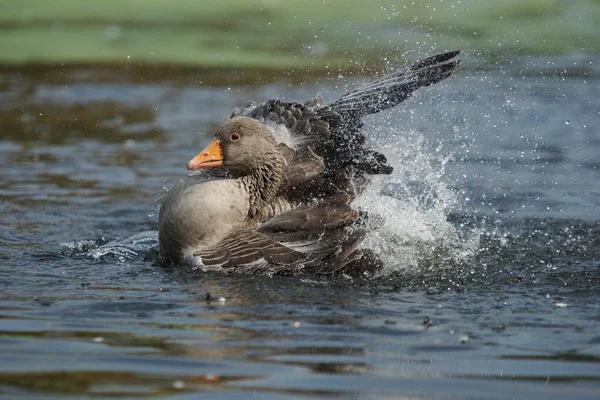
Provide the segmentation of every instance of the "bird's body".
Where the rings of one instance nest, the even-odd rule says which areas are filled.
[[[362,117],[394,106],[408,97],[417,88],[430,85],[447,77],[458,62],[450,60],[459,53],[453,52],[429,58],[401,71],[375,81],[328,104],[318,98],[302,103],[273,100],[260,104],[249,102],[234,110],[218,130],[215,141],[188,163],[188,169],[202,169],[208,173],[194,173],[175,185],[163,199],[159,216],[159,238],[161,255],[165,260],[180,264],[188,264],[203,270],[244,271],[270,270],[276,272],[303,270],[329,274],[364,258],[359,247],[366,232],[359,224],[359,213],[350,206],[369,174],[390,174],[392,169],[383,155],[364,146],[365,138],[361,131]]]
[[[249,199],[248,192],[239,180],[233,179],[207,179],[199,175],[192,174],[181,181],[169,191],[163,199],[161,204],[160,225],[161,232],[170,232],[160,235],[160,245],[163,257],[170,259],[179,264],[187,262],[186,258],[198,249],[199,242],[205,247],[214,245],[229,232],[247,228],[246,221],[249,209]],[[202,212],[203,223],[199,224],[195,219],[189,216]],[[207,192],[213,195],[207,196]]]

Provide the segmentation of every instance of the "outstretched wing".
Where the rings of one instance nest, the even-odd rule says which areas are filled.
[[[354,170],[369,174],[388,174],[392,172],[392,168],[382,154],[364,147],[365,138],[361,130],[363,125],[362,120],[364,116],[386,110],[399,104],[411,96],[418,88],[436,83],[450,76],[452,70],[458,65],[459,61],[450,61],[461,52],[455,51],[434,56],[376,80],[331,102],[316,112],[330,126],[331,138],[321,156],[330,162],[326,169],[333,170],[350,167]]]
[[[416,63],[409,67],[405,68],[376,80],[356,90],[346,94],[328,104],[329,108],[340,114],[344,120],[360,119],[364,116],[382,111],[397,105],[411,96],[418,88],[434,84],[450,76],[452,70],[458,65],[460,61],[450,61],[458,55],[461,51],[454,51],[431,57]]]
[[[393,170],[384,155],[365,146],[365,137],[361,131],[363,117],[395,106],[410,97],[414,91],[421,87],[431,85],[448,77],[460,61],[452,61],[460,52],[455,51],[434,56],[376,80],[327,104],[319,97],[301,103],[272,100],[258,105],[249,101],[241,108],[235,108],[229,117],[244,116],[256,119],[268,126],[280,145],[280,150],[288,162],[288,169],[286,173],[290,187],[296,188],[294,195],[301,193],[309,196],[324,198],[338,192],[338,187],[346,185],[348,176],[358,182],[367,174],[390,174]],[[321,193],[314,190],[331,187],[333,192]]]

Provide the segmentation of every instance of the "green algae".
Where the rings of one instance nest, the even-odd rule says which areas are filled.
[[[600,25],[600,2],[593,0],[556,1],[548,0],[486,2],[474,0],[449,1],[429,0],[420,2],[379,0],[367,2],[356,0],[300,0],[292,2],[280,0],[258,0],[251,2],[232,0],[209,2],[189,0],[107,0],[101,1],[53,0],[0,0],[0,64],[7,66],[31,64],[41,65],[82,64],[88,65],[140,63],[150,65],[199,66],[210,68],[228,68],[267,69],[298,68],[317,71],[354,68],[359,69],[381,62],[381,58],[420,58],[425,54],[458,48],[485,56],[499,58],[508,53],[545,54],[566,54],[574,52],[595,52],[600,45],[596,27]]]

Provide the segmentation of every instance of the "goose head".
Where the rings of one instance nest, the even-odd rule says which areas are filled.
[[[215,140],[208,145],[204,150],[188,162],[187,170],[195,170],[203,168],[223,167],[233,174],[239,176],[252,175],[265,169],[265,167],[277,165],[281,163],[281,156],[277,148],[277,144],[271,132],[265,125],[254,119],[246,117],[235,117],[224,122],[216,131]]]

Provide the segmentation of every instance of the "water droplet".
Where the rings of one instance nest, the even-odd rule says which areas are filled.
[[[112,41],[120,38],[122,34],[121,29],[118,25],[107,25],[104,31],[104,35],[106,39]]]
[[[173,387],[176,389],[183,389],[185,386],[185,382],[180,380],[177,380],[173,382]]]

